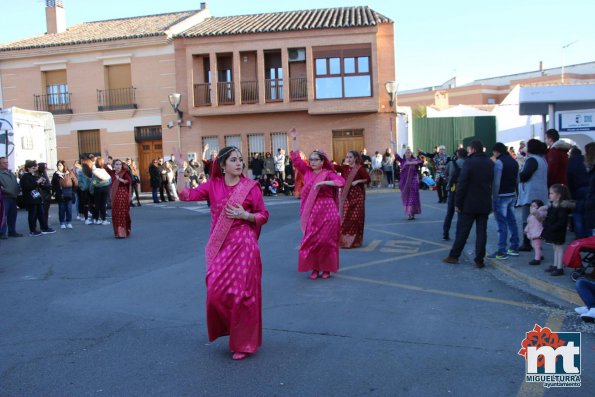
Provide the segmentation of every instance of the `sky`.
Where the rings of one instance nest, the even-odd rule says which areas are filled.
[[[320,8],[366,5],[394,21],[396,63],[399,91],[439,85],[455,76],[459,84],[478,79],[538,70],[540,60],[546,68],[550,68],[595,61],[595,0],[407,0],[363,0],[359,1],[339,0],[302,0],[291,3],[267,0],[207,0],[212,17]],[[65,6],[67,27],[82,22],[199,9],[201,0],[62,0]],[[0,44],[46,33],[45,0],[0,0],[1,12]]]

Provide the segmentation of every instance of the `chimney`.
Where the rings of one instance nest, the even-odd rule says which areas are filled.
[[[543,61],[540,61],[539,64],[539,71],[542,72],[543,72]]]
[[[201,2],[200,5],[200,10],[203,10],[207,8],[207,3],[205,2]]]
[[[50,34],[61,33],[66,31],[66,25],[64,5],[62,0],[46,0],[46,15],[47,33]]]

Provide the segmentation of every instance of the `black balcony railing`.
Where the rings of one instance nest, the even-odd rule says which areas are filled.
[[[283,79],[265,79],[266,99],[267,102],[276,102],[283,101]]]
[[[57,94],[34,95],[34,100],[35,110],[41,111],[45,111],[50,112],[54,114],[72,114],[73,112],[71,106],[71,93],[55,93]]]
[[[233,105],[235,102],[234,86],[233,82],[218,82],[217,87],[218,105]]]
[[[259,98],[258,97],[258,81],[242,81],[241,84],[241,100],[242,104],[251,104],[258,103]]]
[[[303,78],[290,78],[289,85],[290,83],[290,100],[295,101],[303,101],[307,100],[307,80],[304,76]]]
[[[194,107],[208,106],[212,105],[211,104],[211,83],[199,83],[194,85]]]
[[[135,99],[135,87],[130,87],[128,88],[123,88],[103,90],[97,90],[98,111],[120,110],[127,109],[136,109],[137,105]]]

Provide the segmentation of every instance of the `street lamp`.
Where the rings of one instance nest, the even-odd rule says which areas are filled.
[[[579,40],[576,40],[574,41],[562,46],[562,60],[561,77],[561,81],[562,85],[564,83],[565,65],[565,50],[572,45],[574,44]]]
[[[389,96],[390,113],[392,113],[396,101],[396,95],[398,87],[398,83],[395,81],[389,81],[385,83],[385,88]],[[393,148],[394,152],[397,150],[397,146],[398,128],[396,124],[397,122],[397,118],[395,118],[395,138]],[[390,126],[390,138],[391,144],[393,139],[393,132],[392,115],[389,120]],[[392,172],[393,188],[396,188],[395,180],[394,163],[393,163],[391,168]]]
[[[173,93],[168,95],[169,102],[172,107],[173,111],[177,114],[178,118],[177,122],[178,130],[177,128],[178,140],[178,148],[181,152],[181,126],[183,119],[183,112],[179,108],[181,101],[182,94],[178,93]]]
[[[388,93],[390,98],[389,103],[392,109],[393,105],[394,107],[396,93],[398,88],[398,83],[395,81],[389,81],[385,83],[385,87],[387,92]]]

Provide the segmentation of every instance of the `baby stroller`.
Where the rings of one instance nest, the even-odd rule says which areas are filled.
[[[563,258],[563,264],[567,267],[575,269],[571,274],[571,278],[575,281],[580,278],[590,275],[590,277],[595,277],[595,236],[590,237],[576,240],[569,244],[564,253]]]

